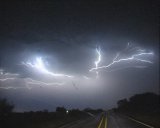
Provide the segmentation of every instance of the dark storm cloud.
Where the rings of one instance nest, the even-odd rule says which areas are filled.
[[[127,37],[132,38],[136,37],[142,38],[144,34],[147,35],[154,36],[155,34],[153,32],[154,28],[158,26],[158,12],[156,3],[151,1],[131,2],[124,1],[118,2],[110,2],[112,1],[104,2],[82,2],[84,1],[78,2],[58,2],[54,1],[50,2],[40,2],[16,2],[8,4],[7,1],[4,7],[5,14],[1,17],[4,21],[2,28],[4,29],[3,33],[4,37],[16,38],[20,39],[24,41],[29,40],[28,43],[35,43],[32,41],[36,40],[40,41],[44,38],[50,40],[51,40],[62,35],[70,39],[76,36],[81,35],[90,35],[95,33],[101,35],[111,36],[115,35],[120,37],[124,35]]]

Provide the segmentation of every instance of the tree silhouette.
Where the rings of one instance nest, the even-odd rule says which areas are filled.
[[[129,101],[126,100],[128,99],[123,99],[118,101],[117,103],[118,107],[118,110],[122,112],[139,112],[137,113],[141,112],[146,113],[155,111],[153,112],[158,112],[160,111],[159,107],[160,109],[160,104],[159,100],[160,96],[156,94],[152,93],[151,93],[147,92],[149,93],[137,94],[129,98]]]
[[[0,117],[2,117],[6,116],[10,113],[11,113],[14,107],[14,106],[9,103],[8,102],[6,99],[0,99]]]
[[[57,107],[56,110],[56,112],[62,114],[66,114],[66,108],[62,107]]]

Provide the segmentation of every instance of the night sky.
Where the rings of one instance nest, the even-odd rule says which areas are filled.
[[[123,98],[127,98],[137,93],[150,92],[159,93],[159,33],[158,29],[159,25],[158,2],[151,0],[109,0],[93,2],[94,1],[70,0],[46,0],[42,2],[38,0],[32,1],[26,1],[0,2],[0,90],[0,97],[6,98],[15,105],[15,111],[21,111],[40,110],[47,109],[53,112],[57,106],[63,106],[67,108],[77,108],[82,109],[87,107],[108,109],[116,106],[116,102]],[[115,60],[116,62],[111,64]]]

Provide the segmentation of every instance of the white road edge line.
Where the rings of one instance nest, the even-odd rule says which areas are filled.
[[[67,127],[71,125],[73,125],[77,122],[81,121],[81,119],[74,121],[63,125],[58,128],[63,128]]]
[[[87,112],[88,115],[92,117],[94,117],[96,116],[91,113]]]
[[[98,128],[102,128],[101,127],[104,117],[103,116],[101,120],[100,121],[100,125],[99,123]]]
[[[154,128],[154,127],[144,123],[134,119],[130,117],[127,117],[131,120],[134,121],[143,125],[150,128]]]

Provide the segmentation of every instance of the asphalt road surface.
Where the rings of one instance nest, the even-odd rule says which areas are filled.
[[[89,118],[76,121],[65,125],[59,128],[97,128],[97,126],[100,120],[101,116],[101,114],[97,115],[99,116],[90,116]]]
[[[146,124],[142,122],[140,122],[134,119],[121,115],[120,115],[113,113],[109,113],[108,116],[108,123],[107,128],[153,128],[153,127]]]
[[[73,122],[69,124],[67,124],[59,128],[153,128],[155,127],[148,126],[148,125],[133,119],[129,118],[125,116],[116,114],[112,112],[110,113],[103,113],[97,116],[93,117],[93,116],[89,118]]]

